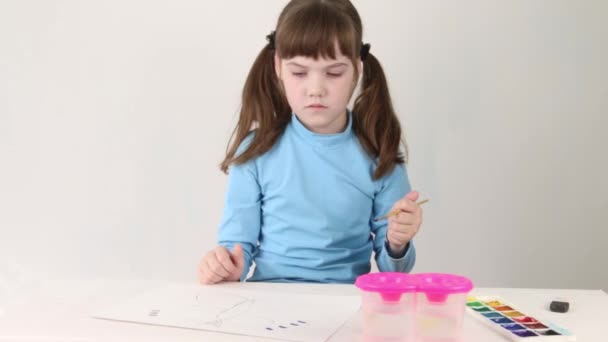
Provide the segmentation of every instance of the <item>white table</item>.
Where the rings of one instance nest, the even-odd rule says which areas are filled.
[[[46,281],[18,296],[13,296],[9,304],[0,302],[0,342],[33,342],[148,341],[198,342],[203,341],[277,341],[260,338],[225,334],[196,330],[175,328],[120,322],[90,318],[89,314],[101,306],[130,297],[160,283],[141,280],[95,279],[71,278]],[[575,333],[578,341],[599,342],[608,340],[605,329],[608,325],[608,296],[601,290],[566,290],[487,288],[476,288],[471,295],[499,295],[516,305],[526,313],[547,319]],[[349,296],[358,295],[358,289],[351,285],[312,284],[242,283],[221,284],[235,288],[242,287],[251,290],[277,293],[328,294],[339,296]],[[467,314],[464,325],[464,341],[471,342],[506,341],[503,337],[485,327]],[[329,341],[360,341],[360,316],[357,312]],[[548,305],[556,296],[570,299],[571,307],[567,314],[552,313],[548,309]]]

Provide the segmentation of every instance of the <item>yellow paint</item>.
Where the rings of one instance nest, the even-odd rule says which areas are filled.
[[[501,313],[509,317],[514,317],[525,316],[524,314],[518,311],[512,311],[508,312],[503,312]]]

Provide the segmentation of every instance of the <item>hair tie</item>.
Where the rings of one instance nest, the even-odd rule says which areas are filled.
[[[271,33],[265,37],[268,42],[268,44],[267,44],[270,49],[275,49],[275,31],[271,31]]]
[[[371,48],[371,44],[367,43],[365,44],[363,44],[361,48],[360,55],[362,61],[365,61],[368,55]]]

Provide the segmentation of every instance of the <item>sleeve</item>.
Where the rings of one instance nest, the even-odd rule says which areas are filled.
[[[240,278],[243,282],[248,274],[257,249],[258,242],[261,226],[261,189],[258,180],[258,176],[255,165],[255,160],[251,160],[241,165],[231,165],[228,174],[228,183],[223,214],[218,234],[218,244],[231,250],[235,244],[241,244],[244,250],[245,266]],[[245,141],[238,149],[242,151],[241,147],[249,141]]]
[[[402,198],[412,190],[408,178],[407,171],[404,165],[397,164],[391,173],[383,178],[381,186],[374,199],[371,222],[371,229],[374,236],[374,245],[375,259],[379,270],[385,272],[410,272],[415,264],[416,253],[413,241],[409,242],[403,255],[395,255],[389,251],[388,244],[386,238],[388,221],[386,220],[375,222],[374,218],[381,216],[390,211],[395,202]]]

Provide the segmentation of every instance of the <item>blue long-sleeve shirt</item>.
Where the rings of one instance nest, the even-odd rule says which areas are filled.
[[[224,210],[218,236],[219,244],[230,249],[237,243],[243,246],[245,258],[245,267],[240,280],[245,280],[253,261],[256,267],[249,281],[318,282],[353,283],[358,275],[369,273],[372,249],[379,271],[410,272],[415,262],[415,251],[413,243],[409,243],[404,256],[395,256],[387,250],[386,237],[387,221],[373,222],[374,218],[389,212],[395,202],[406,195],[411,189],[404,164],[398,165],[388,174],[377,180],[372,178],[376,164],[363,149],[352,130],[352,114],[349,113],[347,128],[339,134],[317,134],[307,129],[294,114],[284,133],[268,152],[243,164],[230,166]],[[241,153],[251,140],[251,134],[238,149]]]

